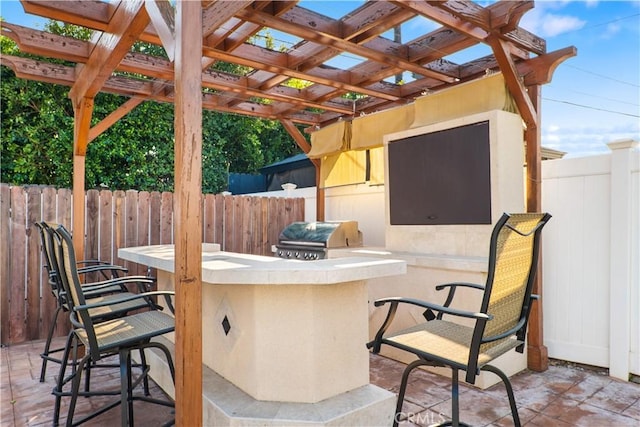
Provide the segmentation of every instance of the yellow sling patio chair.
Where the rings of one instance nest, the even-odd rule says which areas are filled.
[[[510,380],[501,370],[489,363],[499,356],[515,348],[521,354],[524,349],[527,323],[532,304],[537,297],[532,291],[538,261],[541,230],[552,216],[545,213],[519,213],[515,214],[504,214],[495,225],[491,236],[487,279],[484,285],[460,282],[443,284],[436,286],[437,291],[448,289],[448,294],[443,306],[416,299],[399,297],[385,298],[375,301],[375,306],[390,305],[387,317],[373,339],[367,346],[374,353],[379,353],[384,344],[413,354],[418,358],[405,368],[402,378],[393,426],[397,426],[402,416],[402,408],[409,376],[414,369],[420,366],[432,366],[449,367],[452,371],[452,419],[439,425],[467,425],[459,421],[459,388],[458,371],[466,371],[465,381],[473,385],[481,370],[497,374],[505,385],[515,425],[521,426]],[[425,308],[423,315],[427,321],[403,330],[387,334],[400,304]],[[470,288],[483,293],[477,312],[458,310],[450,306],[459,287]],[[473,326],[467,326],[448,320],[456,317],[473,320]]]

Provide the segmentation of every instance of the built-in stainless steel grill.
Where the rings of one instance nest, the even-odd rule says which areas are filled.
[[[329,249],[362,245],[362,234],[358,229],[358,223],[354,221],[333,221],[329,222],[295,222],[286,227],[280,234],[278,243],[275,250],[275,255],[282,258],[286,258],[306,260],[315,260],[327,258]]]

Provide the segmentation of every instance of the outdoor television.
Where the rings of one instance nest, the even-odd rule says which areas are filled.
[[[473,224],[491,224],[491,188],[490,163],[489,122],[485,120],[480,122],[389,141],[388,148],[388,175],[390,225]]]
[[[390,250],[414,253],[462,256],[486,256],[487,244],[494,223],[505,212],[521,212],[525,210],[524,183],[524,127],[519,115],[501,110],[491,110],[409,129],[400,132],[384,135],[385,153],[385,247]]]

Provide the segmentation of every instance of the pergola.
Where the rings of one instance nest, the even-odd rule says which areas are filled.
[[[500,71],[525,125],[526,161],[526,204],[528,212],[541,210],[540,148],[541,86],[549,82],[557,65],[576,54],[574,46],[548,53],[543,39],[519,27],[520,18],[535,6],[533,1],[499,1],[484,8],[472,1],[386,1],[354,2],[355,9],[337,20],[313,11],[314,2],[230,0],[174,1],[162,0],[66,1],[21,0],[25,12],[95,30],[92,40],[82,41],[2,22],[2,34],[15,40],[22,52],[43,56],[43,61],[4,55],[1,63],[12,68],[18,77],[69,86],[75,116],[73,194],[84,193],[85,159],[88,144],[143,101],[175,103],[175,188],[176,390],[176,421],[178,425],[202,425],[201,344],[201,186],[202,108],[278,120],[305,153],[312,148],[297,126],[304,125],[309,133],[333,123],[412,102],[424,92],[436,91],[482,77],[489,71]],[[547,355],[542,340],[542,315],[538,304],[531,315],[529,339],[529,367],[538,370],[547,369]],[[129,99],[99,123],[91,126],[94,98],[99,91],[123,95]],[[393,29],[427,18],[437,28],[407,42],[382,36]],[[285,51],[270,50],[251,39],[264,28],[287,35],[298,42]],[[76,250],[83,252],[84,209],[83,198],[73,197],[74,243]],[[488,45],[490,54],[459,64],[447,58],[480,44]],[[131,51],[132,45],[139,40],[162,46],[168,59]],[[343,70],[326,62],[344,52],[359,58],[359,64]],[[239,75],[220,71],[214,65],[220,61],[241,65],[249,71]],[[318,185],[317,219],[324,219],[324,193]],[[412,74],[410,81],[396,82],[393,77],[406,71]],[[63,59],[76,66],[47,62],[45,58]],[[305,83],[302,89],[287,84],[292,78]],[[316,158],[313,162],[319,168],[321,160]]]

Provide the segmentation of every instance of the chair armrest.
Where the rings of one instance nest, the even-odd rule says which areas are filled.
[[[466,318],[490,320],[494,317],[488,314],[468,311],[451,308],[421,300],[419,300],[410,298],[395,297],[391,298],[388,298],[376,300],[373,304],[377,307],[388,303],[405,303],[418,306],[423,308],[427,308],[453,315]]]
[[[152,291],[139,294],[135,294],[123,297],[116,300],[104,301],[97,303],[80,305],[73,308],[75,312],[101,307],[107,306],[143,298],[147,299],[154,296],[164,296],[165,299],[172,313],[174,312],[170,297],[175,296],[175,292],[171,291]]]
[[[378,299],[373,303],[377,308],[385,304],[390,303],[389,311],[383,323],[376,334],[374,340],[366,344],[368,349],[372,349],[373,353],[379,353],[381,346],[384,334],[394,319],[397,308],[400,303],[404,303],[418,306],[429,310],[431,309],[457,316],[479,320],[491,320],[493,316],[483,313],[475,313],[451,308],[416,299],[397,297]]]
[[[484,290],[484,285],[466,282],[451,282],[451,283],[438,284],[435,288],[438,291],[446,289],[444,288],[449,288],[449,292],[443,305],[445,307],[449,307],[453,300],[456,291],[458,287],[463,287],[480,290]],[[443,311],[439,311],[437,316],[434,314],[432,309],[426,309],[423,315],[428,321],[438,318],[437,319],[441,320],[443,316],[444,312]]]
[[[96,264],[98,265],[93,265],[81,267],[77,268],[78,274],[85,274],[93,272],[112,271],[121,272],[125,273],[129,270],[126,268],[121,266],[109,264]]]
[[[125,277],[120,277],[97,282],[93,282],[85,284],[82,284],[82,289],[85,291],[94,291],[106,288],[112,286],[116,285],[120,285],[123,290],[127,290],[125,284],[134,283],[138,284],[138,287],[141,292],[147,292],[150,290],[143,285],[152,285],[155,283],[155,279],[144,276],[123,276]]]
[[[484,290],[486,286],[478,284],[467,282],[451,282],[453,283],[448,283],[440,284],[435,287],[435,289],[439,291],[442,290],[447,287],[466,287],[480,290]]]

